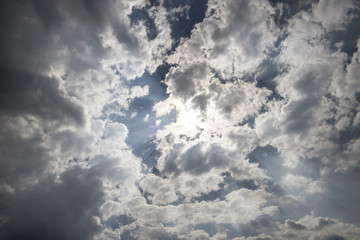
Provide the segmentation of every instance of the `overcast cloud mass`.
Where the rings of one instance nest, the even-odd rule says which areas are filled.
[[[296,239],[329,240],[360,239],[360,0],[344,0],[253,1],[247,0],[103,0],[48,0],[10,1],[0,0],[0,126],[0,240],[56,239],[102,240],[109,239],[227,239],[247,240]]]

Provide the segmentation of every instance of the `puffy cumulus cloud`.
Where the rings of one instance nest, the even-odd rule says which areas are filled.
[[[270,15],[274,13],[274,10],[268,2],[254,3],[250,1],[229,1],[225,2],[213,1],[209,1],[206,17],[201,23],[197,24],[191,35],[191,39],[183,41],[177,49],[180,54],[175,54],[169,58],[169,62],[178,64],[187,63],[194,63],[206,59],[210,67],[225,79],[242,76],[246,72],[254,70],[266,56],[276,39],[277,30]]]
[[[354,10],[355,6],[354,2],[349,0],[350,1],[344,1],[340,2],[336,1],[331,1],[327,2],[322,0],[315,6],[313,11],[315,20],[321,23],[326,30],[335,30],[344,28],[345,24],[350,22],[352,18],[357,16],[350,11]]]
[[[84,131],[73,132],[68,129],[50,134],[45,133],[39,126],[37,121],[29,117],[28,119],[19,118],[11,119],[11,123],[7,123],[2,133],[1,164],[2,168],[1,177],[1,215],[3,220],[1,224],[1,235],[6,239],[24,239],[30,237],[44,239],[49,237],[57,239],[70,238],[91,239],[104,228],[103,222],[116,213],[121,213],[120,201],[126,201],[134,195],[140,194],[134,182],[141,178],[141,161],[133,155],[125,142],[127,134],[127,129],[122,123],[101,123],[102,129],[94,129],[99,135]],[[17,130],[20,125],[22,131]],[[57,219],[55,224],[53,219]]]
[[[328,218],[320,217],[316,217],[312,215],[307,215],[296,221],[287,219],[282,223],[269,224],[265,227],[268,229],[263,229],[264,232],[250,236],[246,237],[242,237],[234,238],[233,239],[256,240],[290,239],[309,239],[313,240],[346,239],[357,239],[359,235],[359,229],[357,225],[343,223],[337,219]]]
[[[167,22],[160,21],[166,16],[161,15],[162,6],[153,9],[155,22],[163,27],[158,32],[159,38],[149,41],[146,37],[146,27],[142,24],[132,25],[129,16],[134,8],[142,8],[148,4],[142,1],[105,1],[100,4],[93,1],[74,1],[52,1],[1,2],[1,53],[0,66],[2,77],[0,94],[1,132],[0,162],[1,202],[1,237],[5,239],[45,238],[64,239],[68,238],[81,239],[91,239],[105,227],[104,222],[113,215],[121,214],[120,202],[140,193],[135,183],[141,178],[142,166],[141,160],[133,155],[131,148],[125,142],[129,132],[125,125],[106,118],[111,114],[122,115],[134,99],[148,95],[150,89],[148,85],[136,86],[130,83],[132,79],[140,76],[147,70],[151,73],[161,64],[165,53],[172,46]]]
[[[254,191],[246,189],[242,189],[232,192],[226,195],[224,201],[217,201],[207,202],[205,201],[162,206],[146,204],[145,200],[141,198],[134,199],[125,205],[131,209],[132,215],[136,220],[127,226],[127,228],[123,227],[119,234],[128,234],[140,239],[148,239],[155,233],[167,236],[171,236],[175,239],[190,239],[194,236],[210,236],[212,240],[222,236],[227,239],[234,231],[238,234],[237,230],[240,225],[251,221],[262,215],[272,215],[278,208],[265,205],[271,194],[267,193],[263,190],[258,190]]]
[[[160,205],[166,205],[175,201],[178,199],[174,190],[171,185],[173,184],[173,183],[166,179],[162,179],[161,177],[156,176],[152,174],[148,174],[144,180],[143,179],[140,185],[142,189],[145,193],[150,195],[147,199],[151,201],[153,204]]]
[[[215,136],[211,137],[209,133],[202,133],[207,130],[202,130],[195,138],[191,139],[187,136],[177,135],[174,129],[172,134],[165,136],[164,141],[159,142],[158,149],[162,154],[158,159],[156,167],[159,171],[161,176],[170,178],[173,183],[173,188],[187,201],[219,190],[222,184],[226,185],[225,178],[226,174],[230,174],[236,181],[249,180],[260,183],[268,178],[263,170],[259,169],[257,164],[251,163],[245,158],[251,148],[242,151],[237,149],[237,142],[239,141],[231,130],[223,132],[224,136],[218,137]]]
[[[292,6],[245,1],[224,3],[209,1],[205,19],[196,25],[188,39],[182,39],[175,52],[166,59],[172,66],[164,79],[169,97],[153,106],[157,117],[162,117],[174,110],[178,113],[175,120],[156,133],[156,149],[161,154],[156,163],[157,181],[144,180],[148,193],[144,195],[148,202],[155,198],[155,204],[159,205],[158,192],[162,193],[162,201],[171,203],[171,209],[200,204],[211,205],[210,209],[216,209],[215,204],[232,203],[231,208],[235,213],[244,217],[234,221],[228,220],[232,227],[219,228],[219,224],[226,224],[218,212],[214,221],[202,222],[202,215],[197,215],[202,231],[198,231],[196,223],[182,231],[182,216],[177,214],[176,224],[169,219],[163,222],[168,230],[191,236],[193,229],[204,238],[232,238],[241,234],[232,228],[238,224],[246,225],[268,214],[283,217],[291,211],[297,213],[292,216],[301,216],[314,195],[328,194],[323,176],[329,171],[347,169],[358,164],[354,157],[356,153],[357,136],[343,142],[342,134],[355,124],[357,109],[356,88],[340,88],[336,83],[355,85],[357,51],[351,58],[339,48],[334,48],[328,34],[332,31],[344,30],[356,14],[356,6],[351,1],[343,4],[336,20],[325,18],[324,12],[331,12],[340,7],[333,2],[325,8],[321,2],[299,6],[297,14],[287,16],[286,25],[279,26],[275,16],[280,7],[296,9]],[[257,152],[260,146],[273,146],[280,153],[279,158],[283,163],[277,170],[265,169],[272,163],[264,164],[251,161],[249,153]],[[268,85],[263,86],[261,74],[270,58],[282,72],[275,75],[272,81],[275,87]],[[256,236],[261,231],[252,230],[253,237],[243,239],[271,239],[275,236],[265,234],[272,231],[271,227],[258,223],[264,234]],[[249,217],[238,207],[253,202],[255,218]],[[306,226],[289,219],[285,225],[292,229],[305,230]],[[304,172],[305,161],[320,165],[311,174]],[[237,183],[243,194],[239,197],[228,177]],[[247,181],[255,184],[242,189],[241,181]],[[157,206],[156,213],[160,209],[169,210],[167,206]],[[238,196],[237,200],[230,200],[231,196]],[[268,194],[267,199],[261,194]],[[209,230],[217,228],[215,232]]]
[[[180,66],[171,68],[165,80],[168,86],[169,98],[155,105],[154,109],[159,117],[171,112],[172,108],[177,111],[176,121],[164,127],[164,129],[157,132],[157,137],[159,140],[158,149],[166,151],[181,148],[182,144],[189,146],[198,142],[213,143],[219,144],[225,141],[234,142],[236,138],[234,132],[237,132],[245,138],[252,130],[249,128],[237,128],[236,125],[241,124],[249,118],[256,116],[261,110],[267,102],[267,97],[271,94],[270,90],[257,88],[255,83],[250,83],[239,81],[229,82],[223,83],[211,73],[210,68],[204,63],[195,64],[184,70]],[[224,148],[232,148],[229,145]],[[244,150],[244,154],[249,153]]]
[[[358,219],[349,210],[360,197],[353,190],[359,165],[359,74],[360,40],[350,35],[348,27],[359,23],[359,4],[355,1],[298,1],[206,1],[207,6],[188,0],[178,4],[168,1],[52,1],[0,2],[1,34],[0,134],[0,238],[11,239],[259,239],[358,239],[359,233]],[[151,138],[149,144],[133,151],[131,144],[138,122],[152,131],[141,139]],[[182,21],[188,24],[180,31],[178,27]],[[354,46],[350,52],[343,49],[348,45]],[[153,160],[147,162],[147,153]],[[156,74],[159,82],[152,81]]]
[[[101,34],[108,28],[119,31],[117,44],[129,48],[132,43],[129,39],[135,40],[139,37],[131,26],[126,14],[130,14],[132,7],[145,4],[138,2],[118,2],[108,1],[101,4],[97,4],[90,1],[84,1],[73,4],[68,1],[53,1],[40,3],[34,1],[25,3],[2,3],[2,18],[6,19],[3,23],[1,38],[4,43],[1,49],[2,54],[1,67],[4,78],[1,82],[1,106],[2,121],[6,127],[3,135],[4,139],[13,138],[15,143],[8,141],[13,147],[4,148],[10,158],[16,159],[16,155],[21,158],[20,162],[38,162],[40,167],[42,161],[44,166],[56,159],[65,162],[74,158],[86,159],[90,153],[105,125],[94,119],[101,117],[103,107],[113,100],[120,99],[116,102],[125,109],[133,98],[143,96],[148,93],[147,87],[127,89],[122,78],[114,72],[110,65],[106,65],[103,61],[110,59],[111,52],[107,46],[103,44]],[[22,151],[25,155],[16,154],[16,145],[20,146],[22,141],[30,151]],[[115,8],[126,13],[124,18],[116,13]],[[18,130],[21,128],[29,128],[28,133]],[[136,76],[141,75],[144,69],[140,69]],[[125,89],[115,94],[111,93],[120,89]],[[13,169],[21,168],[21,163],[17,168],[15,163]],[[29,154],[33,150],[34,155]],[[124,50],[123,53],[130,54]],[[36,141],[35,145],[30,143]],[[122,129],[112,129],[118,131]],[[13,162],[8,160],[3,162]]]
[[[135,7],[139,8],[147,4],[141,1],[107,1],[101,4],[94,3],[90,1],[81,1],[74,4],[69,1],[51,1],[45,4],[33,1],[25,4],[19,4],[3,3],[4,33],[1,37],[4,44],[2,51],[2,66],[5,79],[2,83],[2,103],[9,109],[13,112],[20,114],[24,111],[50,118],[73,120],[81,124],[84,119],[84,113],[100,116],[103,105],[113,102],[118,106],[126,106],[126,99],[130,97],[128,91],[124,90],[124,78],[130,80],[136,77],[141,76],[145,69],[152,71],[161,63],[165,51],[171,47],[170,35],[167,31],[166,22],[161,22],[162,26],[158,32],[159,37],[152,41],[147,41],[145,30],[147,28],[141,24],[132,26],[128,16]],[[162,14],[156,14],[156,19],[161,18]],[[58,108],[52,108],[56,101]],[[118,93],[111,94],[116,88]],[[81,107],[82,103],[86,106]]]
[[[238,79],[224,83],[222,79],[239,77],[243,73],[254,69],[264,59],[266,51],[271,47],[276,38],[274,34],[275,30],[270,15],[273,10],[269,3],[255,4],[245,1],[239,2],[220,3],[210,0],[205,20],[198,24],[192,32],[190,39],[183,39],[175,53],[168,58],[168,62],[175,64],[166,76],[165,81],[169,98],[153,107],[159,117],[175,109],[177,113],[176,121],[157,133],[158,144],[156,149],[163,153],[157,162],[160,172],[178,175],[185,171],[193,175],[200,174],[216,169],[218,173],[229,171],[241,171],[239,165],[246,165],[244,158],[248,152],[243,151],[243,155],[234,156],[239,149],[231,149],[233,156],[224,156],[230,146],[220,146],[219,142],[234,142],[229,136],[232,127],[257,114],[267,101],[267,97],[271,94],[270,90],[257,88],[256,83],[244,82]],[[251,44],[252,50],[246,49],[253,39],[257,39],[256,44]],[[215,149],[217,156],[212,157],[211,148]],[[203,141],[208,149],[202,149]],[[229,69],[234,69],[231,73],[225,71]],[[246,68],[246,63],[252,65]],[[241,14],[234,14],[241,10]]]
[[[262,137],[269,138],[271,145],[276,146],[286,159],[285,164],[293,168],[300,159],[317,158],[322,158],[323,164],[335,170],[346,169],[348,165],[355,165],[356,160],[348,159],[343,161],[343,148],[351,142],[343,143],[340,136],[349,129],[358,110],[358,102],[356,98],[356,84],[353,78],[355,73],[353,69],[354,61],[357,57],[357,50],[348,62],[348,55],[342,51],[333,49],[327,35],[334,28],[321,27],[327,24],[326,19],[319,20],[320,24],[314,21],[314,16],[321,10],[332,11],[339,7],[332,4],[327,5],[326,9],[322,6],[323,2],[313,4],[312,9],[300,12],[289,20],[288,36],[280,45],[282,49],[278,58],[279,62],[287,65],[287,70],[275,78],[277,84],[276,89],[286,100],[268,104],[269,111],[259,116],[255,121],[255,129]],[[355,11],[355,7],[351,2],[343,3],[347,6],[342,8],[344,12],[338,23],[344,25],[350,21],[346,14],[351,9]],[[354,86],[353,90],[347,90],[350,85]],[[345,87],[340,87],[339,82]]]
[[[309,203],[314,196],[331,194],[327,190],[324,176],[330,171],[345,171],[357,165],[356,155],[357,135],[348,136],[357,117],[358,108],[356,72],[357,51],[350,57],[328,38],[333,31],[346,30],[346,26],[356,17],[357,5],[350,1],[339,4],[332,2],[324,7],[325,2],[309,3],[295,7],[285,4],[254,3],[247,1],[221,3],[209,0],[205,19],[196,25],[189,39],[182,39],[177,49],[167,60],[173,65],[165,77],[169,97],[154,106],[157,117],[164,116],[174,110],[178,113],[175,120],[156,133],[157,149],[161,154],[157,161],[156,168],[159,176],[168,181],[167,194],[163,194],[165,202],[169,193],[177,193],[177,201],[172,203],[176,207],[194,202],[208,204],[220,203],[236,193],[226,176],[238,182],[247,181],[255,184],[247,191],[251,192],[233,205],[233,211],[239,213],[238,205],[263,199],[260,192],[278,196],[263,202],[275,204],[257,215],[257,219],[269,213],[276,214],[282,218],[291,212],[298,218],[315,206]],[[272,146],[281,154],[277,157],[283,162],[276,169],[269,167],[272,163],[253,162],[250,153],[255,153],[263,146]],[[263,83],[260,75],[267,71],[271,59],[281,72],[275,74],[271,83]],[[264,232],[272,232],[271,227],[258,223],[264,234],[256,236],[260,231],[253,230],[254,237],[246,236],[243,239],[278,239]],[[235,230],[220,231],[210,234],[210,230],[205,227],[201,229],[209,234],[208,238],[232,238]],[[294,230],[306,230],[307,226],[288,219],[285,224]],[[275,16],[281,8],[296,10],[292,15]],[[337,12],[336,21],[324,15],[337,9],[342,8]],[[307,162],[317,166],[310,173],[305,171]],[[236,220],[245,226],[255,219]],[[279,25],[279,17],[286,23]],[[168,229],[177,229],[171,225]]]
[[[343,223],[336,219],[327,218],[319,217],[315,217],[312,215],[306,215],[297,221],[293,221],[288,219],[282,224],[278,224],[278,228],[279,230],[270,234],[274,239],[288,239],[290,238],[307,239],[355,239],[359,237],[359,229],[356,225]]]

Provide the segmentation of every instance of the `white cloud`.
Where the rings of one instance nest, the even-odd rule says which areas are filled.
[[[254,70],[256,67],[265,57],[266,52],[272,47],[273,43],[276,39],[275,34],[277,30],[274,25],[270,16],[275,10],[266,2],[256,3],[249,1],[229,1],[221,3],[217,1],[209,1],[206,17],[203,22],[198,24],[192,32],[191,39],[183,42],[177,49],[178,53],[168,58],[171,63],[182,64],[189,64],[198,62],[206,58],[208,65],[226,79],[242,76],[243,72]]]
[[[350,0],[342,1],[338,1],[334,0],[328,1],[321,0],[321,1],[313,7],[313,12],[315,20],[319,21],[327,30],[335,30],[344,29],[344,25],[349,22],[354,15],[350,14],[350,10],[354,8],[354,2]]]
[[[175,192],[171,182],[169,180],[156,176],[152,174],[148,174],[145,179],[141,181],[140,185],[143,191],[152,195],[150,198],[153,204],[160,205],[166,205],[175,201],[178,199]]]
[[[290,237],[295,237],[303,239],[313,239],[311,240],[320,239],[356,239],[360,235],[358,226],[351,224],[347,224],[343,223],[336,219],[317,217],[311,215],[307,215],[297,221],[293,221],[288,219],[284,224],[278,224],[278,230],[270,234],[275,239],[287,239]]]
[[[183,17],[191,22],[192,4],[171,9],[165,2],[133,1],[74,2],[53,0],[45,3],[1,3],[2,18],[8,20],[0,37],[2,44],[0,64],[3,80],[0,84],[0,156],[0,209],[4,211],[0,217],[0,235],[11,238],[14,230],[31,238],[34,233],[48,234],[38,225],[63,238],[88,239],[113,239],[126,238],[126,234],[137,239],[272,239],[286,239],[293,237],[308,239],[354,238],[359,235],[359,226],[333,219],[306,215],[313,196],[330,194],[326,180],[330,173],[346,174],[359,167],[360,140],[357,131],[359,121],[358,90],[360,86],[360,38],[351,57],[341,50],[345,42],[333,43],[332,33],[343,31],[356,16],[358,3],[350,1],[329,1],[271,4],[266,1],[227,1],[209,0],[205,18],[194,26],[189,38],[181,38],[177,46],[172,37],[171,22]],[[145,149],[132,149],[127,142],[131,128],[117,121],[130,114],[131,124],[140,118],[142,124],[152,124],[151,113],[129,109],[135,98],[142,98],[153,92],[156,84],[140,78],[146,71],[151,75],[163,63],[169,64],[170,70],[161,81],[166,84],[168,97],[159,99],[152,109],[156,117],[155,125],[161,127],[154,135],[154,149],[145,159],[134,155]],[[148,40],[149,25],[146,21],[132,22],[130,16],[134,8],[147,15],[156,28],[155,38]],[[279,165],[270,157],[257,161],[253,156],[266,147],[273,148]],[[176,119],[165,126],[165,117],[176,111]],[[267,73],[272,66],[282,72],[268,78]],[[55,233],[49,223],[54,215],[57,220]]]
[[[305,193],[310,194],[322,193],[326,191],[325,187],[323,182],[317,180],[313,180],[303,176],[290,174],[288,173],[282,178],[281,182],[284,187],[290,189],[296,193],[294,194],[301,194],[305,192]]]

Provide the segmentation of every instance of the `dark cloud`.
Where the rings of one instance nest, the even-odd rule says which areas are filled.
[[[226,156],[225,150],[215,144],[211,146],[209,150],[203,150],[203,143],[198,143],[180,155],[180,151],[183,149],[183,145],[174,145],[170,153],[165,160],[165,165],[162,171],[165,174],[170,173],[174,173],[177,175],[182,172],[186,172],[190,173],[194,175],[198,175],[209,171],[214,168],[221,169],[228,165],[230,160],[228,156]]]
[[[286,220],[286,224],[290,229],[299,230],[305,230],[306,228],[307,227],[303,225],[295,222],[291,220],[287,219],[289,220]]]
[[[13,187],[26,182],[34,177],[41,175],[48,165],[50,156],[48,151],[43,145],[42,147],[43,137],[41,134],[37,134],[23,138],[17,131],[19,127],[24,129],[34,127],[30,124],[28,125],[17,122],[10,118],[2,118],[0,122],[3,127],[0,132],[2,137],[0,140],[1,145],[0,150],[0,180]]]
[[[82,125],[85,121],[85,117],[82,108],[72,100],[64,96],[65,94],[60,90],[58,80],[46,77],[39,74],[11,69],[5,69],[1,69],[2,75],[2,80],[0,84],[0,112],[2,115],[19,116],[26,114],[35,115],[45,120],[58,122],[58,124],[69,124]]]
[[[94,235],[100,231],[101,227],[98,216],[100,215],[100,207],[104,201],[104,194],[102,190],[102,184],[99,178],[86,170],[75,168],[67,171],[62,174],[58,181],[52,177],[41,180],[38,184],[31,188],[13,193],[2,193],[1,202],[1,211],[2,215],[5,220],[1,226],[0,233],[1,239],[92,239]]]
[[[28,1],[0,1],[0,74],[0,239],[150,239],[317,239],[322,240],[351,239],[359,235],[359,195],[356,190],[359,182],[359,86],[359,3],[355,1],[281,1],[215,0],[155,1],[32,0]]]
[[[327,226],[329,226],[335,224],[335,222],[329,218],[319,218],[318,225],[314,228],[317,229],[321,229]]]
[[[14,3],[2,2],[2,17],[3,15],[1,39],[3,44],[1,50],[2,55],[0,60],[2,67],[10,68],[12,70],[21,70],[25,69],[34,73],[45,70],[49,70],[53,62],[66,60],[66,58],[61,59],[61,52],[66,48],[75,52],[81,52],[82,46],[81,41],[85,42],[93,48],[94,53],[101,54],[100,40],[96,34],[98,28],[103,28],[105,21],[95,18],[91,15],[108,16],[107,4],[101,4],[102,7],[90,7],[92,1],[88,1],[90,5],[78,3],[51,1],[33,1],[31,2],[18,2]],[[75,64],[80,64],[82,59],[78,58]],[[100,56],[93,55],[95,59]],[[71,26],[71,21],[76,24]]]
[[[132,35],[126,22],[122,23],[114,13],[114,2],[106,1],[100,3],[93,1],[20,1],[8,2],[0,1],[1,30],[0,35],[1,46],[0,69],[1,74],[0,89],[1,141],[0,154],[0,190],[1,198],[0,209],[1,215],[0,238],[5,239],[91,239],[102,230],[102,212],[99,208],[105,203],[105,194],[103,190],[103,176],[123,174],[112,166],[106,170],[107,164],[86,170],[79,167],[70,168],[71,165],[89,165],[89,156],[93,150],[94,133],[101,131],[101,125],[88,126],[92,120],[88,113],[89,107],[84,104],[83,97],[90,93],[84,89],[96,89],[91,83],[100,82],[104,74],[100,60],[105,54],[107,50],[103,47],[101,34],[108,27],[116,32],[120,44],[127,45],[124,49],[136,46],[136,38]],[[76,88],[76,84],[84,84],[80,94]],[[86,125],[95,132],[89,133]],[[120,4],[116,6],[121,10],[124,6]]]
[[[206,112],[206,110],[210,96],[204,95],[198,95],[194,97],[192,101],[195,105],[196,106],[203,112]]]
[[[1,48],[0,69],[2,77],[1,86],[1,98],[0,102],[2,115],[6,114],[17,115],[31,114],[39,117],[47,121],[54,121],[60,124],[69,124],[73,122],[77,125],[82,125],[85,121],[84,111],[74,100],[65,95],[62,81],[47,73],[51,68],[56,68],[59,61],[63,64],[69,61],[72,69],[98,68],[94,63],[96,58],[102,55],[99,38],[87,30],[91,29],[91,20],[96,19],[92,15],[106,16],[104,9],[105,3],[100,7],[94,7],[91,1],[73,5],[67,2],[49,1],[33,1],[31,2],[2,2],[1,13],[3,19],[0,37],[2,44]],[[92,47],[94,62],[78,57],[83,49],[79,41],[84,41]],[[69,23],[73,18],[81,20],[82,30],[69,27]],[[65,48],[78,54],[71,54],[69,58],[63,54]],[[96,23],[102,25],[103,20],[97,18]],[[87,15],[81,18],[82,14]]]
[[[325,240],[345,240],[347,239],[339,235],[330,235],[323,238]]]
[[[167,84],[171,84],[172,88],[168,88],[168,92],[175,94],[183,98],[185,101],[196,94],[196,87],[194,79],[201,79],[206,73],[206,66],[203,64],[197,64],[199,65],[194,65],[189,68],[182,70],[178,69],[175,67],[171,68],[167,76],[169,83]]]

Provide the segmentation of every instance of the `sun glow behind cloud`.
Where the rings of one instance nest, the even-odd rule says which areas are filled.
[[[197,109],[194,108],[193,104],[192,104],[188,102],[186,104],[180,105],[177,106],[178,113],[176,121],[184,128],[187,128],[189,132],[190,130],[190,135],[192,135],[198,131],[202,126],[204,122],[202,118],[201,112]]]
[[[283,1],[218,0],[152,1],[89,1],[50,0],[45,1],[1,1],[0,6],[1,26],[0,95],[0,238],[9,239],[163,239],[318,239],[360,239],[360,223],[358,205],[360,195],[356,190],[360,181],[360,123],[360,69],[360,2],[355,0]]]

